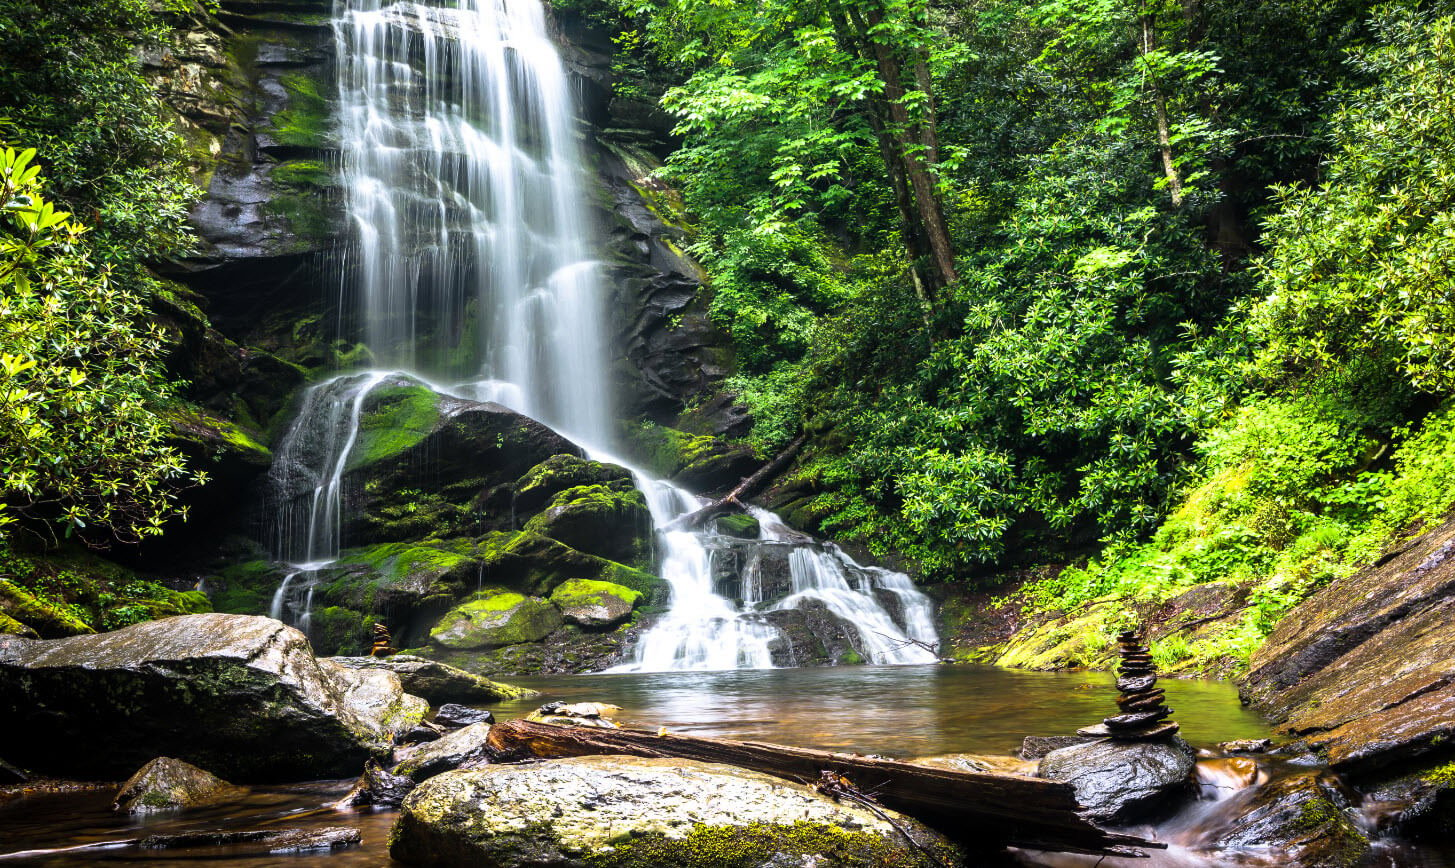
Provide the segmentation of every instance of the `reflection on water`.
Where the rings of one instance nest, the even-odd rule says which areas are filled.
[[[599,700],[623,706],[618,718],[626,725],[652,729],[662,725],[677,733],[763,741],[904,758],[952,752],[1015,753],[1025,735],[1068,735],[1115,712],[1113,678],[1109,673],[1042,673],[963,665],[933,665],[572,676],[510,680],[540,690],[544,697],[495,707],[514,717],[547,700]],[[1225,740],[1266,737],[1267,731],[1259,717],[1241,706],[1233,687],[1222,682],[1164,679],[1168,699],[1188,741],[1203,747]]]
[[[115,788],[72,794],[37,795],[0,803],[0,866],[162,865],[174,868],[226,868],[232,864],[260,868],[301,868],[325,864],[331,868],[370,868],[390,863],[384,849],[395,812],[335,811],[324,806],[346,793],[353,781],[326,781],[284,786],[255,787],[249,795],[234,802],[172,814],[130,817],[111,811]],[[123,842],[147,836],[213,830],[320,828],[331,826],[359,827],[365,844],[333,853],[266,855],[256,846],[207,847],[184,850],[144,850],[131,846],[97,847],[107,842]],[[6,858],[4,854],[56,848],[85,847],[65,852]]]

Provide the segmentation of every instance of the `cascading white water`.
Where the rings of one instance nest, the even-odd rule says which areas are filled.
[[[482,380],[483,394],[588,443],[607,444],[613,424],[606,379],[604,299],[591,247],[580,177],[583,170],[569,81],[549,34],[540,0],[460,0],[432,3],[338,0],[334,25],[338,50],[344,175],[348,208],[358,233],[357,294],[366,342],[378,359],[405,369]]]
[[[418,376],[450,377],[459,384],[435,390],[500,403],[558,428],[600,460],[612,461],[612,422],[604,300],[585,217],[589,212],[581,187],[583,168],[566,74],[549,36],[540,0],[437,0],[433,3],[337,0],[334,27],[338,51],[343,169],[348,209],[358,237],[351,295],[366,343],[376,359]],[[702,505],[689,493],[633,469],[659,531],[659,572],[673,588],[669,611],[643,636],[627,669],[643,671],[770,668],[778,633],[768,613],[815,599],[854,630],[860,655],[874,663],[928,662],[935,637],[927,601],[900,574],[863,569],[837,549],[791,533],[770,513],[760,513],[767,543],[793,550],[793,593],[770,606],[759,584],[738,603],[716,592],[707,534],[671,528],[672,522]],[[342,481],[368,393],[388,372],[340,376],[310,389],[299,417],[279,448],[273,483],[283,507],[276,550],[292,567],[273,598],[272,613],[307,626],[317,570],[338,555]],[[878,602],[876,588],[899,595],[903,631]]]

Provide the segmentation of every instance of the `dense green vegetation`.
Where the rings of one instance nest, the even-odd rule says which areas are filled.
[[[12,533],[20,525],[54,541],[56,526],[96,544],[159,533],[162,521],[175,512],[175,488],[189,476],[178,453],[163,444],[170,428],[159,411],[175,399],[160,367],[165,348],[161,332],[148,322],[148,300],[161,290],[146,263],[185,250],[189,240],[184,211],[196,192],[187,181],[172,131],[136,60],[137,44],[159,36],[159,17],[144,0],[68,3],[10,2],[0,4],[0,37],[6,62],[0,65],[0,112],[5,140],[32,147],[0,154],[0,384],[0,525]]]
[[[1194,583],[1228,579],[1256,586],[1238,634],[1210,655],[1247,650],[1291,604],[1455,501],[1449,416],[1435,411],[1452,391],[1450,244],[1451,20],[1425,4],[1172,2],[832,1],[724,4],[687,0],[619,0],[613,25],[633,61],[617,63],[628,97],[652,78],[674,82],[663,99],[684,142],[666,168],[701,227],[694,251],[712,272],[712,314],[736,343],[741,369],[732,384],[756,413],[758,446],[772,452],[804,428],[815,436],[799,474],[815,486],[814,514],[826,530],[911,559],[925,578],[989,581],[1007,564],[1073,561],[1081,565],[1026,591],[1030,602],[1061,606],[1107,594],[1158,599]]]

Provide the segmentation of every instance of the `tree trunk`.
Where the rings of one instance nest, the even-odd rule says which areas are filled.
[[[666,757],[732,765],[803,783],[815,782],[826,769],[849,779],[859,790],[871,794],[886,807],[953,829],[962,840],[983,839],[1042,850],[1099,854],[1146,855],[1135,848],[1162,849],[1167,845],[1097,828],[1078,814],[1081,809],[1070,784],[1005,773],[960,771],[927,767],[893,760],[785,746],[622,729],[615,730],[552,725],[515,719],[492,727],[486,744],[502,760],[612,754],[646,757]]]
[[[1151,72],[1148,77],[1155,119],[1159,147],[1164,173],[1167,180],[1173,206],[1180,208],[1183,202],[1183,185],[1176,167],[1170,137],[1170,130],[1165,97],[1161,91],[1156,74]],[[1141,16],[1141,26],[1142,32],[1141,49],[1144,57],[1156,50],[1154,14],[1145,11]]]

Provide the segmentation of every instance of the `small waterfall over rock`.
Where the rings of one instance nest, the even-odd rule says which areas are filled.
[[[575,440],[596,460],[631,466],[615,458],[604,291],[593,256],[582,180],[585,168],[568,80],[537,0],[441,0],[437,3],[337,0],[334,25],[339,67],[343,168],[349,213],[357,234],[345,298],[375,360],[456,399],[495,402],[539,420]],[[809,645],[832,644],[810,662],[932,663],[936,639],[928,602],[902,574],[860,566],[839,549],[790,530],[773,514],[755,509],[760,539],[729,538],[705,529],[675,529],[674,522],[704,505],[690,493],[632,468],[658,532],[657,572],[672,587],[668,611],[641,637],[624,671],[708,670],[799,665]],[[343,485],[369,393],[394,372],[372,371],[340,375],[312,387],[278,450],[270,479],[276,507],[274,555],[290,567],[271,600],[271,614],[307,627],[319,570],[339,556]]]

